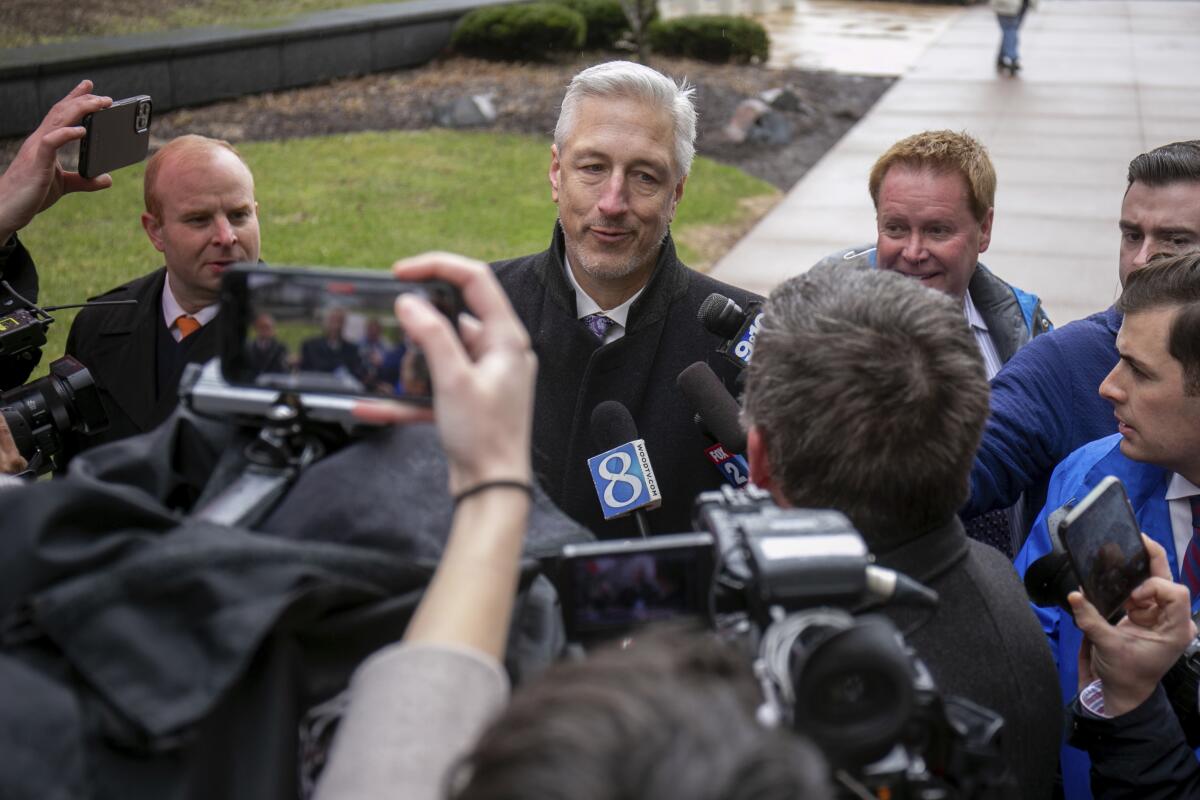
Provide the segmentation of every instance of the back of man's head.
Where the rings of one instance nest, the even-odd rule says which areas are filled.
[[[1183,368],[1185,395],[1200,396],[1200,252],[1191,252],[1180,255],[1154,259],[1146,266],[1130,274],[1116,306],[1126,316],[1166,308],[1179,308],[1171,326],[1166,350]]]
[[[948,522],[967,499],[969,473],[988,413],[989,389],[981,356],[957,302],[898,274],[884,271],[853,271],[829,269],[792,278],[774,290],[766,304],[748,380],[744,414],[763,438],[772,487],[780,498],[795,506],[835,508],[850,517],[874,551],[882,551]]]
[[[1128,186],[1132,186],[1135,182],[1157,187],[1179,182],[1200,182],[1200,140],[1177,142],[1161,146],[1136,157],[1129,164],[1127,176]]]
[[[788,732],[764,728],[753,717],[759,696],[746,658],[709,635],[672,630],[638,636],[630,649],[604,648],[583,661],[558,665],[515,694],[511,703],[484,734],[452,780],[450,795],[454,800],[506,800],[523,796],[543,800],[648,800],[675,797],[699,800],[825,800],[830,797],[825,762],[814,748]]]
[[[976,220],[982,222],[993,205],[997,180],[995,170],[985,146],[967,133],[947,130],[937,130],[918,133],[896,142],[874,163],[869,176],[869,191],[874,204],[878,208],[881,187],[888,170],[895,166],[901,166],[912,170],[961,175],[966,185],[970,209]]]

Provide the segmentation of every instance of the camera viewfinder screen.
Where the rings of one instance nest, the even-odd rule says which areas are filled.
[[[700,616],[707,613],[707,587],[712,578],[707,549],[688,548],[680,549],[575,558],[567,562],[570,598],[568,632],[574,634],[621,633],[641,624],[684,616]]]
[[[259,268],[226,274],[225,296],[238,311],[233,341],[221,357],[226,380],[237,385],[302,392],[428,400],[432,390],[428,365],[421,350],[408,338],[394,315],[394,301],[401,292],[417,293],[454,320],[460,308],[458,292],[441,282],[413,283],[396,281],[386,272],[373,274],[354,271]]]
[[[1149,577],[1148,555],[1139,534],[1139,528],[1120,485],[1115,484],[1100,495],[1072,521],[1069,517],[1064,533],[1065,542],[1084,593],[1104,617],[1111,618],[1121,608],[1133,589]]]

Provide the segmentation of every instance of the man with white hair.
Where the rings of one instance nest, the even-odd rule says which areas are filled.
[[[692,502],[697,492],[716,487],[722,480],[703,452],[710,445],[692,420],[692,413],[676,385],[677,374],[696,361],[707,361],[730,386],[737,369],[715,353],[723,341],[697,323],[697,310],[708,295],[719,292],[744,306],[757,296],[692,271],[679,261],[668,229],[682,196],[694,153],[696,114],[692,101],[693,90],[645,66],[628,62],[611,62],[588,68],[573,78],[564,97],[551,152],[549,182],[560,214],[549,250],[494,265],[498,277],[531,335],[540,364],[535,407],[534,466],[547,492],[563,510],[604,538],[637,535],[629,518],[604,522],[586,461],[599,451],[590,434],[591,411],[603,400],[618,400],[631,411],[653,464],[664,505],[647,516],[654,532],[689,531]]]

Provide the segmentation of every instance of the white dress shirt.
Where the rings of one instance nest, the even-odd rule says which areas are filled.
[[[1200,489],[1178,473],[1172,475],[1165,494],[1168,505],[1177,558],[1177,563],[1182,571],[1183,559],[1193,535],[1193,521],[1191,507],[1191,497],[1200,493]]]
[[[564,254],[564,267],[567,280],[575,291],[576,301],[577,319],[581,320],[593,314],[602,313],[615,323],[609,327],[603,340],[603,344],[608,344],[621,338],[624,334],[629,312],[632,305],[645,289],[645,285],[624,302],[616,307],[608,310],[602,309],[598,303],[586,293],[576,280],[567,259]]]
[[[968,289],[963,298],[963,313],[971,328],[984,359],[989,382],[998,373],[1002,366],[998,353],[990,336],[987,324],[974,304]]]
[[[191,314],[183,309],[176,299],[171,288],[170,274],[168,274],[164,283],[161,300],[161,305],[164,321],[175,341],[178,342],[182,340],[182,334],[175,322],[180,315],[189,315],[198,321],[202,327],[213,320],[219,311],[221,305],[217,303],[208,306],[195,313]]]

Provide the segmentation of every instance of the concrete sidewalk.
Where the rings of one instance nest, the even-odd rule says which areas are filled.
[[[1022,29],[1021,57],[1025,68],[1019,79],[999,78],[993,70],[1000,34],[994,15],[983,5],[962,10],[879,102],[712,271],[715,277],[765,294],[782,279],[805,270],[829,252],[875,240],[874,212],[866,188],[868,170],[876,157],[895,140],[924,129],[945,128],[970,131],[988,146],[999,174],[992,248],[981,259],[1008,281],[1041,295],[1053,320],[1059,325],[1107,306],[1117,294],[1118,217],[1129,159],[1164,142],[1200,138],[1200,3],[1195,0],[1044,0],[1041,10],[1028,16]]]

